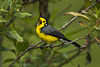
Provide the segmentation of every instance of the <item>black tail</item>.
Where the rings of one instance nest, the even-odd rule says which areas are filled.
[[[74,42],[72,44],[77,47],[80,48],[81,47],[78,43]],[[62,38],[65,40],[69,42],[70,42],[72,41],[66,38]]]

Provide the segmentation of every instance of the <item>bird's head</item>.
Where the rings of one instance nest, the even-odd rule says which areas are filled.
[[[38,21],[37,27],[38,26],[45,26],[43,25],[47,24],[47,22],[46,18],[42,17],[40,17]]]

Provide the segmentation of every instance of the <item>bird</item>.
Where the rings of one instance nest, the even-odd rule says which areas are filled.
[[[43,16],[39,17],[39,18],[36,28],[37,35],[46,43],[51,44],[49,43],[53,43],[60,40],[61,39],[65,40],[66,41],[70,42],[72,41],[68,39],[63,35],[65,34],[63,34],[50,25],[48,23],[47,19],[44,17]],[[80,48],[80,45],[78,43],[74,42],[72,42],[73,45],[79,48]]]

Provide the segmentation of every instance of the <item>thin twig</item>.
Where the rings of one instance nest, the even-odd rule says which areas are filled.
[[[12,23],[13,23],[15,19],[11,19],[6,25],[5,23],[5,27],[7,27]]]
[[[86,12],[92,8],[98,3],[100,3],[100,2],[97,2],[96,0],[96,2],[84,10]],[[81,13],[82,13],[82,12],[81,11]]]

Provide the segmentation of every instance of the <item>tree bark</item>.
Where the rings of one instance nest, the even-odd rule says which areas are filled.
[[[50,14],[49,16],[48,5],[48,1],[50,0],[39,0],[39,6],[40,16],[44,16],[48,21],[50,16]]]

